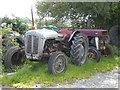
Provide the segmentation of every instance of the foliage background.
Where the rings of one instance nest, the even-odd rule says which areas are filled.
[[[14,16],[11,18],[10,18],[6,16],[0,19],[0,23],[2,28],[12,28],[13,31],[16,31],[20,33],[20,34],[24,34],[27,30],[29,30],[28,22],[30,22],[29,19],[26,18],[26,19],[21,18]]]
[[[42,19],[46,17],[50,17],[52,18],[52,22],[44,23],[47,24],[51,24],[57,26],[61,25],[60,26],[64,23],[64,24],[69,23],[71,24],[71,26],[83,28],[87,27],[87,22],[89,17],[91,24],[92,28],[96,28],[109,29],[114,25],[116,25],[120,24],[120,22],[117,20],[120,20],[120,16],[119,18],[120,12],[120,3],[118,2],[40,2],[38,1],[36,5],[37,11],[37,13],[39,17],[39,21],[38,25],[41,26],[41,25],[44,20]]]

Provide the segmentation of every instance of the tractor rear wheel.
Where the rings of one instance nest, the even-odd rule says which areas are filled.
[[[53,74],[65,73],[64,72],[66,71],[67,65],[67,58],[65,54],[61,52],[56,52],[52,53],[52,54],[49,59],[48,64],[48,71]]]
[[[77,65],[81,65],[85,64],[85,63],[87,59],[88,51],[88,47],[89,45],[87,36],[81,33],[80,33],[76,34],[76,35],[73,39],[72,41],[70,53],[70,57],[71,63]]]
[[[6,67],[11,67],[23,64],[23,63],[22,59],[25,58],[25,54],[24,49],[19,48],[21,47],[15,46],[13,46],[9,48],[5,54],[4,61],[5,68]]]

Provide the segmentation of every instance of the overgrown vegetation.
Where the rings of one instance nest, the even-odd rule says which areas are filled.
[[[10,76],[4,73],[3,77],[0,78],[0,81],[2,81],[2,85],[9,85],[15,87],[23,88],[24,87],[33,87],[32,85],[36,84],[40,84],[40,85],[45,87],[49,86],[53,86],[57,84],[68,84],[72,83],[76,80],[78,80],[86,78],[90,78],[90,76],[100,72],[104,72],[109,71],[113,69],[118,66],[120,66],[120,57],[118,56],[120,52],[120,50],[117,49],[119,48],[113,47],[114,50],[116,50],[115,55],[114,57],[102,57],[100,62],[98,63],[88,60],[86,64],[82,66],[77,66],[70,64],[70,60],[68,66],[66,73],[57,75],[53,75],[48,73],[48,71],[47,64],[48,66],[47,60],[45,60],[38,62],[30,62],[28,59],[24,65],[19,67],[14,75]]]
[[[0,28],[0,30],[2,33],[2,37],[5,37],[1,40],[2,42],[6,39],[8,39],[6,43],[7,44],[11,45],[12,46],[19,46],[19,45],[16,41],[16,39],[14,39],[10,37],[9,38],[9,33],[13,32],[14,33],[19,33],[15,31],[12,31],[12,28]],[[2,53],[5,53],[6,51],[9,47],[6,47],[2,46]]]

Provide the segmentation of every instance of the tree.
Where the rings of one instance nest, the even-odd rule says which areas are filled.
[[[79,2],[40,2],[38,1],[36,5],[37,11],[37,13],[41,20],[45,17],[51,17],[55,19],[57,23],[58,22],[61,23],[70,21],[72,26],[74,26],[84,28],[86,27],[86,24],[89,19],[90,18],[91,18],[92,24],[92,28],[102,28],[109,29],[111,24],[110,25],[110,21],[115,19],[114,23],[116,24],[115,21],[117,20],[119,11],[119,4],[114,2],[85,2],[87,3]],[[114,15],[114,19],[113,17]]]

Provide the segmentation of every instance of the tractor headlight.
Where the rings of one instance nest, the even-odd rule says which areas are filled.
[[[95,32],[95,35],[98,35],[98,32]]]

